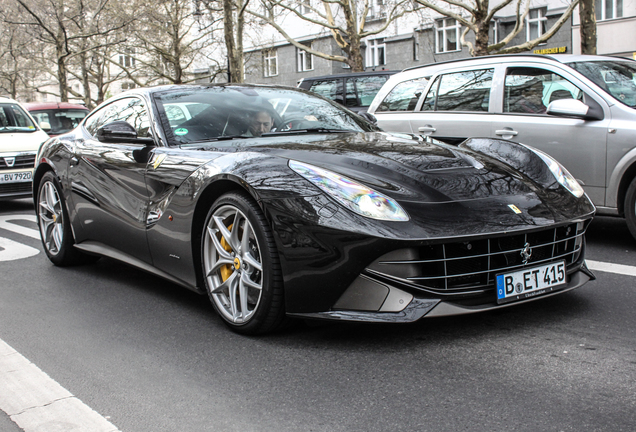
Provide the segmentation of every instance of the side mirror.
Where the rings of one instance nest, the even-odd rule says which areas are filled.
[[[122,142],[139,144],[143,144],[149,146],[153,146],[155,143],[152,138],[139,138],[136,129],[128,123],[124,121],[115,121],[102,126],[96,131],[96,137],[100,142],[111,143],[117,143]]]
[[[603,118],[602,111],[598,112],[579,100],[571,99],[560,99],[552,102],[547,106],[546,114],[563,117],[569,117],[587,120],[599,120]]]
[[[46,132],[49,132],[51,129],[50,123],[44,121],[39,123],[39,127]]]
[[[378,121],[376,116],[370,113],[365,111],[366,112],[359,113],[360,115],[368,121],[374,124],[375,125],[377,125]]]

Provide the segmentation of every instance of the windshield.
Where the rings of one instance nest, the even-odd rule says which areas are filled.
[[[360,132],[377,130],[377,128],[360,117],[345,110],[332,102],[294,89],[276,88],[266,88],[228,85],[205,87],[187,87],[177,90],[171,90],[157,94],[155,98],[160,114],[165,115],[164,128],[169,128],[176,144],[184,144],[203,141],[244,138],[274,135],[325,132]]]
[[[88,110],[76,109],[52,109],[48,110],[39,110],[30,112],[38,124],[50,134],[48,135],[57,135],[65,133],[75,128],[88,113]]]
[[[35,132],[37,129],[33,122],[23,109],[19,105],[12,103],[0,103],[0,133],[7,132]]]
[[[572,62],[567,64],[582,74],[595,83],[606,92],[622,103],[632,108],[636,108],[636,62],[615,60],[615,61]]]

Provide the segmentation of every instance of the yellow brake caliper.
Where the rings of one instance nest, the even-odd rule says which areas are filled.
[[[230,277],[234,270],[233,264],[227,264],[220,267],[220,272],[221,278],[223,282],[227,280]],[[231,247],[224,237],[222,237],[220,242],[221,246],[227,251],[231,253],[232,249]],[[227,229],[231,232],[233,224],[231,224]]]

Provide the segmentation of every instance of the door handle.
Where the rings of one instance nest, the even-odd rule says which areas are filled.
[[[424,133],[432,133],[436,131],[436,128],[435,128],[430,125],[426,125],[426,126],[418,128],[418,131]]]
[[[70,159],[70,165],[71,167],[76,165],[79,164],[79,158],[75,156],[72,156]]]
[[[500,130],[497,130],[496,129],[495,134],[500,136],[507,135],[514,136],[518,135],[518,132],[511,129],[504,129]]]

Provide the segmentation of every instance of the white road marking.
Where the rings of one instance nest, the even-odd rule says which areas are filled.
[[[38,230],[24,227],[20,225],[9,222],[12,221],[19,220],[23,220],[35,223],[37,220],[35,215],[16,214],[14,215],[6,215],[0,216],[0,229],[4,229],[26,236],[36,239],[40,239],[40,234]]]
[[[0,408],[21,428],[26,432],[119,432],[118,428],[73,395],[36,366],[0,339]]]
[[[11,240],[6,238],[0,237],[0,261],[11,261],[30,257],[35,255],[39,253],[39,250],[29,246]]]
[[[636,276],[636,267],[632,266],[603,262],[588,260],[586,258],[586,262],[589,269],[599,271],[631,276]]]
[[[39,253],[39,250],[12,240],[0,237],[0,261],[11,261],[30,257]],[[38,230],[25,227],[10,221],[22,220],[30,222],[36,222],[36,215],[16,214],[14,215],[4,215],[0,216],[0,229],[4,229],[29,237],[36,239],[40,239],[40,234]]]

